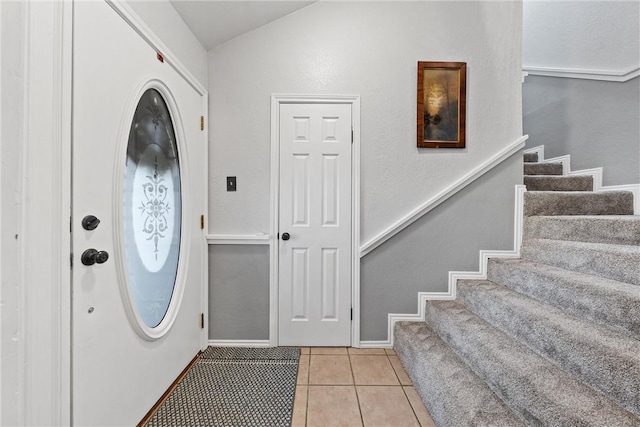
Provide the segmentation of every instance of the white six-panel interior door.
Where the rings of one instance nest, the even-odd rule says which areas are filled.
[[[347,346],[351,345],[353,228],[352,185],[352,103],[291,103],[279,105],[279,161],[278,282],[278,344],[304,346]]]

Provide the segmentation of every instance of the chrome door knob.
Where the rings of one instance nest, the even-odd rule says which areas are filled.
[[[290,239],[290,234],[285,232],[285,233],[282,234],[282,240],[286,241]]]

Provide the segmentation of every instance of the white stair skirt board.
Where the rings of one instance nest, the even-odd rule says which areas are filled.
[[[516,185],[516,190],[514,228],[514,251],[480,251],[480,270],[476,272],[470,272],[450,271],[448,278],[448,290],[444,292],[418,292],[418,314],[402,314],[388,313],[388,337],[386,341],[361,341],[360,346],[364,348],[369,347],[393,347],[393,330],[396,321],[425,321],[425,305],[427,300],[452,300],[456,298],[456,283],[458,279],[486,279],[487,263],[489,258],[519,258],[522,240],[523,224],[524,193],[527,188],[523,185]],[[523,151],[523,153],[538,153],[538,163],[548,163],[559,162],[563,163],[563,175],[592,175],[594,182],[594,191],[598,192],[611,191],[631,191],[634,195],[634,215],[640,215],[640,184],[634,184],[607,186],[602,186],[602,167],[576,171],[570,171],[570,155],[548,159],[544,159],[544,146],[538,146]]]
[[[571,156],[567,155],[546,159],[544,157],[544,146],[539,146],[524,150],[524,153],[538,153],[538,163],[563,163],[563,176],[578,176],[587,175],[593,177],[593,191],[597,192],[612,191],[631,191],[634,195],[634,215],[640,215],[640,183],[636,184],[631,184],[608,186],[603,186],[603,169],[602,167],[572,171],[570,166]]]
[[[255,348],[270,347],[270,342],[267,338],[267,340],[209,340],[207,345],[214,347],[253,347]]]
[[[458,279],[487,279],[487,264],[489,258],[519,258],[522,240],[523,224],[523,209],[524,205],[523,201],[526,188],[524,185],[515,185],[514,233],[514,249],[510,251],[487,251],[483,250],[479,252],[479,271],[475,272],[454,271],[450,271],[448,275],[448,290],[445,292],[418,292],[418,313],[412,314],[388,313],[388,336],[386,341],[360,341],[361,348],[374,347],[393,347],[393,331],[395,323],[399,321],[425,321],[425,309],[426,301],[431,300],[454,300],[456,297],[456,284]]]

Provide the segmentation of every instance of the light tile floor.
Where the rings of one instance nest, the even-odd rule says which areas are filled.
[[[391,427],[407,427],[411,426],[434,427],[436,426],[413,387],[410,379],[402,367],[394,350],[385,349],[328,348],[312,347],[302,348],[300,359],[292,425],[294,427],[370,426]]]

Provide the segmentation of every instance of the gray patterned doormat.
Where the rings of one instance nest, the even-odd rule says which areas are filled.
[[[293,409],[300,349],[290,348],[239,348],[209,347],[202,355],[145,425],[151,427],[186,426],[290,426]]]

